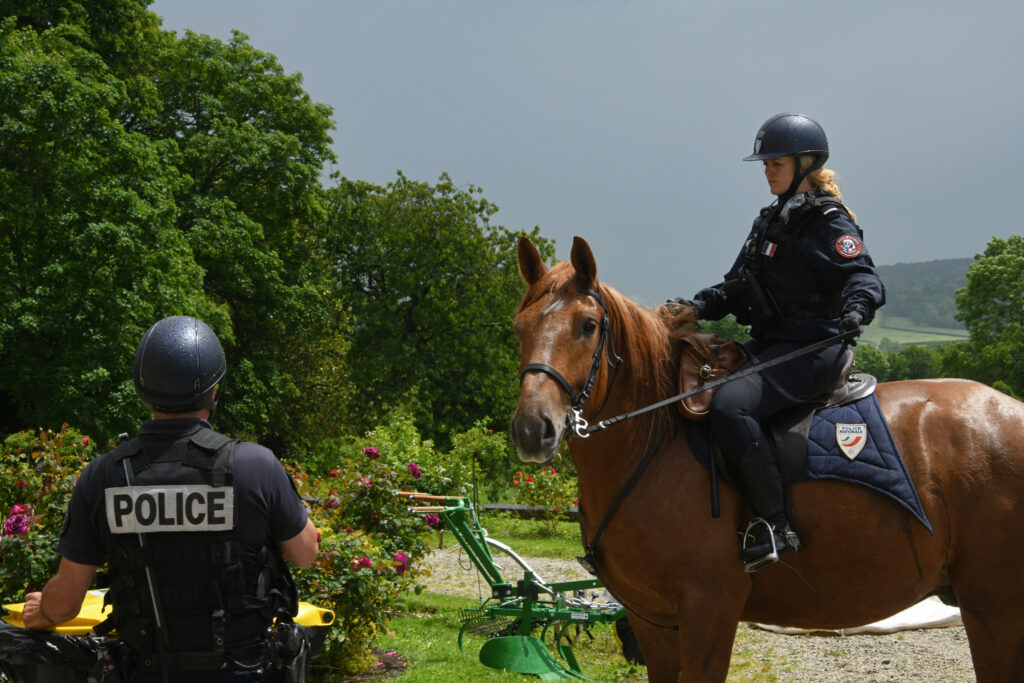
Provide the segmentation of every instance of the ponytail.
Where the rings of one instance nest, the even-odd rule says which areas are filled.
[[[842,196],[840,189],[837,183],[837,175],[835,171],[824,168],[820,168],[808,173],[807,178],[814,188],[820,188],[830,195],[841,200]],[[803,155],[801,158],[801,168],[804,172],[813,162],[815,157],[811,155]],[[856,222],[856,215],[847,205],[846,209],[853,221]]]

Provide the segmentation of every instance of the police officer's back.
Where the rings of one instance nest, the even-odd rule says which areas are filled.
[[[117,660],[122,668],[140,680],[185,680],[271,680],[268,628],[275,617],[287,622],[298,601],[284,559],[297,566],[309,565],[317,554],[317,533],[285,471],[269,449],[220,435],[207,422],[215,410],[218,388],[226,373],[225,357],[214,332],[200,320],[183,315],[158,320],[144,335],[136,351],[133,373],[138,396],[153,409],[154,419],[142,423],[136,436],[87,465],[75,486],[58,547],[63,561],[43,592],[27,595],[25,624],[37,629],[75,617],[98,565],[109,558],[111,618],[97,630],[116,629],[117,638],[128,646]]]

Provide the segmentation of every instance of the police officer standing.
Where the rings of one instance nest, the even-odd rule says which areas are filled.
[[[800,114],[779,114],[765,121],[756,135],[753,153],[743,159],[762,161],[770,190],[778,199],[759,213],[738,257],[722,283],[700,291],[691,302],[700,318],[717,321],[731,312],[741,324],[749,325],[752,339],[744,346],[758,361],[767,361],[845,332],[854,337],[885,301],[884,287],[863,244],[863,235],[852,212],[843,205],[833,171],[822,168],[830,152],[825,134],[818,122]],[[787,519],[780,467],[763,433],[760,421],[796,404],[820,398],[838,379],[844,343],[840,341],[720,388],[714,396],[709,417],[713,434],[725,454],[734,462],[745,491],[759,521],[753,539],[748,539],[741,554],[747,571],[755,571],[776,561],[779,554],[799,551],[801,541]]]
[[[270,450],[214,432],[209,423],[226,370],[225,356],[215,333],[195,317],[175,316],[157,321],[143,336],[134,357],[133,374],[137,394],[152,409],[153,419],[143,423],[134,437],[85,466],[74,488],[58,546],[61,560],[57,573],[40,592],[27,594],[23,617],[27,628],[43,628],[75,618],[98,567],[109,558],[111,616],[97,631],[116,630],[119,641],[126,644],[118,658],[123,681],[274,681],[272,648],[268,630],[273,619],[287,623],[298,601],[285,560],[297,568],[311,565],[318,552],[318,534],[288,475]]]

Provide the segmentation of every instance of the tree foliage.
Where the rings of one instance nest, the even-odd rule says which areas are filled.
[[[364,429],[372,425],[374,417],[401,406],[414,415],[420,431],[444,445],[452,432],[468,429],[480,418],[502,423],[511,414],[517,390],[518,349],[510,326],[523,291],[516,254],[517,235],[488,221],[498,208],[482,197],[478,187],[456,187],[445,174],[433,185],[408,179],[402,173],[384,188],[367,182],[344,179],[329,191],[329,216],[323,235],[323,249],[333,270],[335,290],[350,309],[353,323],[350,371],[359,395],[349,418]],[[531,236],[551,256],[552,248],[534,230]]]
[[[189,33],[182,38],[158,30],[158,19],[133,0],[96,2],[16,3],[0,30],[0,146],[0,411],[7,429],[72,421],[103,438],[130,429],[142,412],[130,384],[131,354],[144,329],[158,318],[179,313],[199,315],[218,332],[226,348],[230,368],[219,423],[280,448],[311,425],[329,432],[337,422],[316,420],[322,410],[344,402],[344,317],[328,295],[325,263],[317,258],[312,227],[323,219],[322,168],[330,158],[330,109],[309,100],[298,75],[286,75],[274,57],[254,49],[240,33],[228,42]]]
[[[956,290],[962,287],[966,281],[966,274],[972,260],[968,258],[956,258],[917,263],[903,263],[887,266],[879,266],[877,270],[886,288],[886,303],[881,312],[887,317],[902,317],[922,326],[944,328],[961,328],[961,323],[957,322],[954,298]]]
[[[956,293],[958,313],[957,318],[965,324],[969,333],[969,342],[953,345],[948,354],[946,368],[949,373],[972,378],[990,384],[1001,382],[1001,389],[1012,395],[1024,396],[1024,236],[1014,235],[1006,239],[995,237],[989,242],[984,253],[977,256],[967,272],[967,285]]]
[[[229,306],[233,333],[233,366],[225,392],[225,428],[247,433],[278,449],[306,431],[295,429],[343,402],[344,318],[328,295],[325,265],[315,257],[313,226],[323,219],[323,192],[318,179],[325,163],[335,158],[330,148],[331,108],[313,102],[301,87],[301,76],[285,74],[275,58],[252,47],[240,32],[228,43],[191,32],[164,47],[154,58],[160,110],[152,119],[136,124],[152,137],[175,142],[179,152],[178,172],[192,181],[175,193],[177,226],[190,245],[196,263],[204,270],[203,287],[208,296]],[[320,420],[320,431],[330,431],[333,421]]]
[[[174,194],[184,182],[171,161],[176,152],[172,144],[126,131],[116,118],[126,105],[126,89],[97,55],[79,46],[81,30],[61,25],[38,34],[31,29],[17,30],[9,19],[0,28],[0,347],[0,380],[5,428],[28,424],[57,426],[69,420],[106,435],[133,422],[140,408],[130,387],[129,370],[134,342],[155,318],[176,306],[191,310],[215,323],[225,321],[222,310],[202,295],[202,270],[194,263],[187,240],[175,227]]]

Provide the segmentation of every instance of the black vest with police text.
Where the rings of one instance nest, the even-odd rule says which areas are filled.
[[[216,670],[229,661],[259,657],[259,643],[275,615],[294,612],[298,601],[288,571],[275,549],[250,547],[235,540],[237,512],[232,468],[237,441],[199,425],[166,444],[143,444],[142,439],[127,440],[108,455],[104,477],[104,498],[110,553],[110,587],[105,600],[114,607],[105,629],[116,628],[118,639],[133,646],[140,652],[140,669]]]

